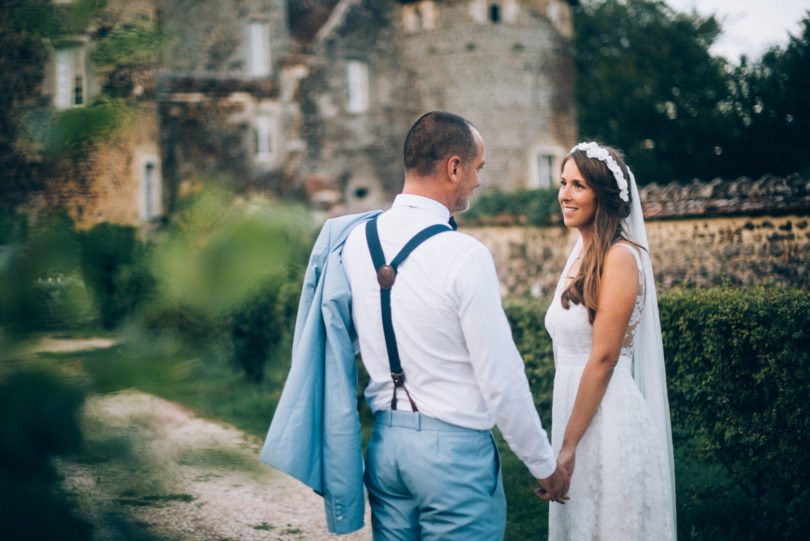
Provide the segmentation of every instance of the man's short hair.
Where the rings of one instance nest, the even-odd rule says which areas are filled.
[[[476,155],[478,150],[472,132],[472,125],[462,117],[451,113],[440,111],[434,111],[425,114],[416,121],[407,134],[404,145],[404,163],[406,171],[414,170],[421,176],[429,176],[434,172],[439,164],[453,155],[459,155],[464,162],[472,160]]]

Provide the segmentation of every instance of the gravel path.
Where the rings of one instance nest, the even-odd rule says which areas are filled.
[[[321,498],[300,482],[257,461],[261,441],[231,426],[202,419],[178,405],[144,393],[128,391],[88,398],[83,415],[84,434],[88,442],[88,454],[79,461],[59,461],[58,466],[65,478],[64,487],[75,496],[84,515],[96,525],[96,541],[121,539],[120,528],[110,524],[109,516],[122,516],[140,529],[161,539],[186,540],[314,540],[340,539],[347,541],[371,540],[368,514],[365,529],[340,537],[327,533]]]

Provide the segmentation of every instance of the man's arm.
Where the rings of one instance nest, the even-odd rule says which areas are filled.
[[[457,295],[460,300],[459,317],[476,379],[486,402],[500,430],[510,447],[555,500],[562,498],[567,491],[569,475],[557,464],[547,436],[535,407],[525,373],[525,365],[514,343],[508,321],[502,307],[499,284],[492,257],[483,245],[478,245],[460,264],[464,267],[456,281]]]

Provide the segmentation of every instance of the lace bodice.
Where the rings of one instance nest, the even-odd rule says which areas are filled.
[[[545,326],[553,341],[555,354],[572,355],[590,355],[592,343],[592,327],[588,320],[587,311],[583,305],[571,304],[568,309],[563,308],[560,300],[573,259],[567,264],[559,280],[552,303],[545,317]],[[644,274],[642,270],[640,256],[637,248],[625,243],[619,243],[619,246],[624,246],[632,252],[636,260],[638,272],[636,276],[627,278],[638,281],[638,289],[634,306],[623,341],[620,356],[625,357],[632,357],[634,340],[644,306],[645,292]]]

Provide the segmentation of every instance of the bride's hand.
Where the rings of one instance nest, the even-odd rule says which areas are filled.
[[[568,472],[569,476],[573,475],[575,464],[575,449],[562,448],[559,453],[557,459],[561,466]]]

